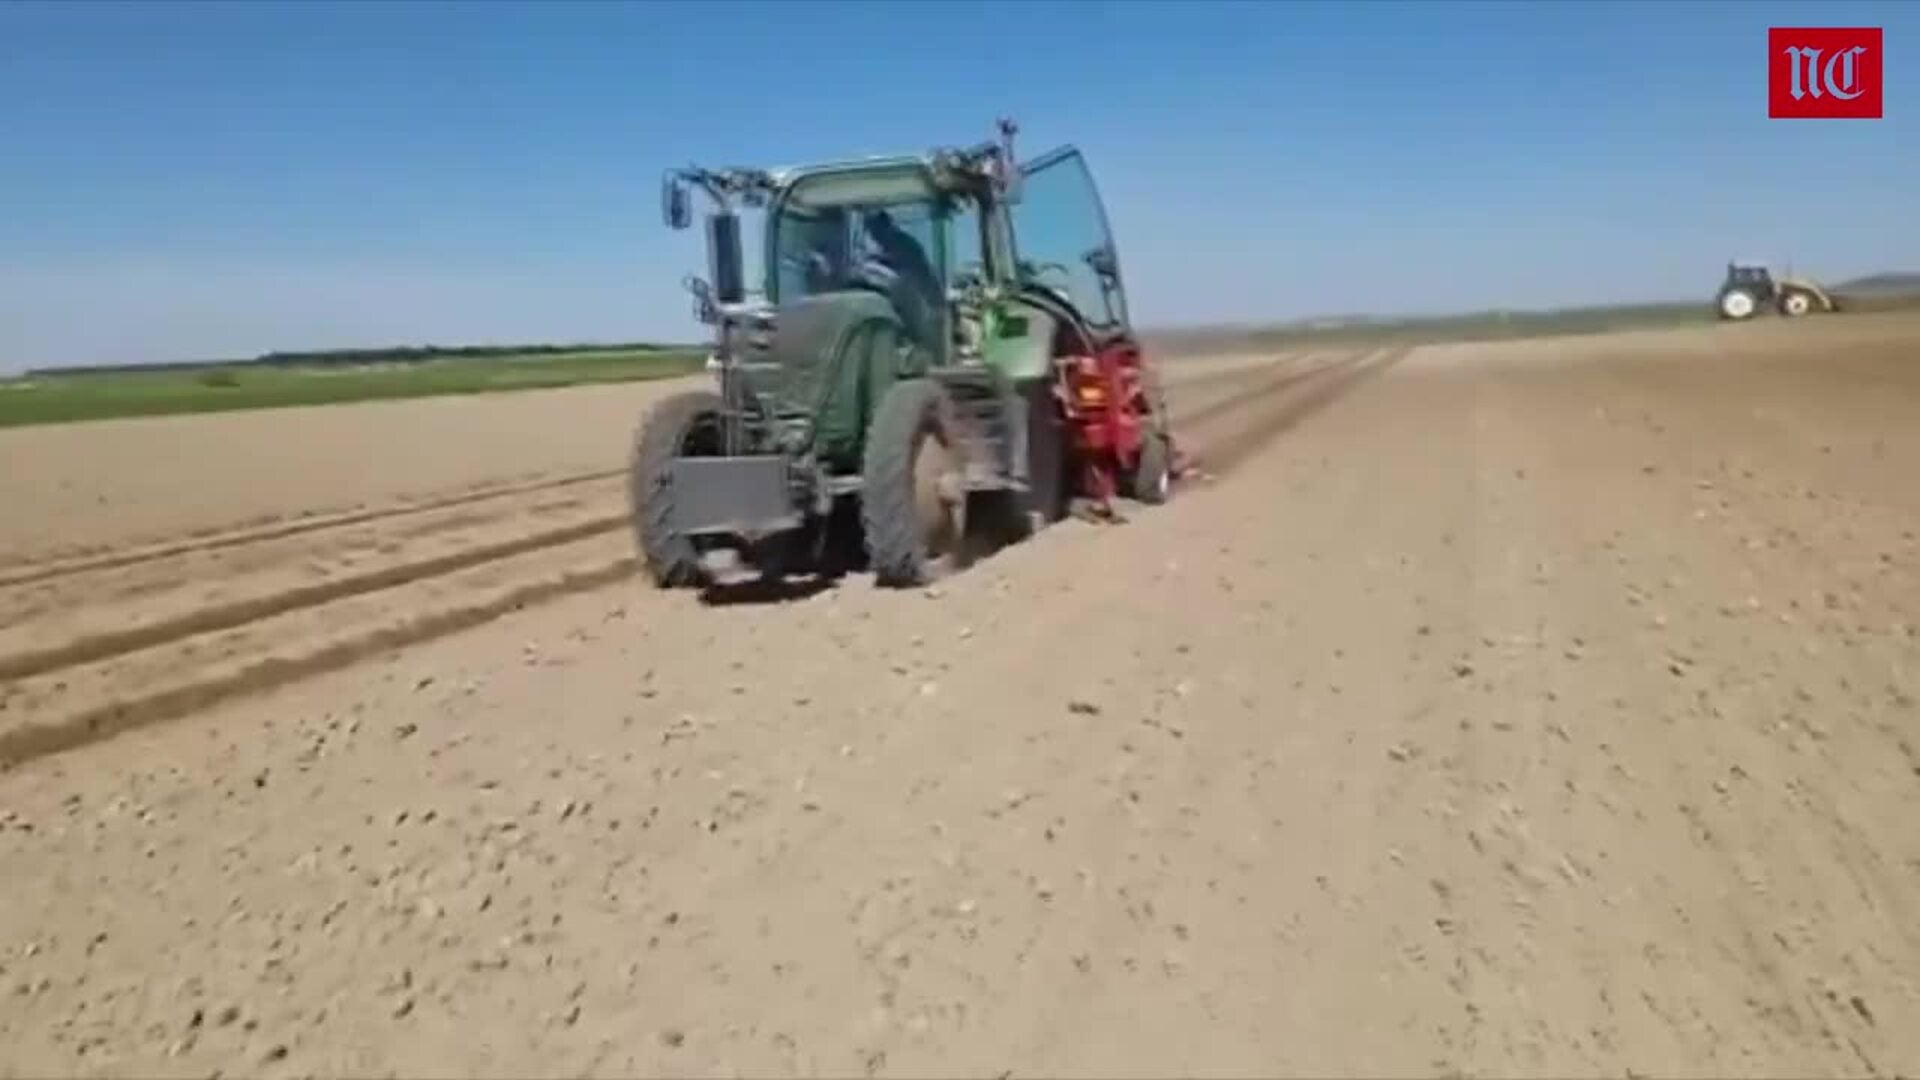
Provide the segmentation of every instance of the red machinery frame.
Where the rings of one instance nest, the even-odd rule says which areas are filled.
[[[1108,513],[1112,497],[1118,493],[1120,480],[1137,467],[1144,442],[1150,431],[1151,406],[1144,375],[1144,357],[1137,344],[1123,339],[1110,343],[1093,355],[1074,355],[1061,358],[1056,366],[1055,396],[1060,403],[1070,435],[1070,446],[1079,465],[1081,492]]]

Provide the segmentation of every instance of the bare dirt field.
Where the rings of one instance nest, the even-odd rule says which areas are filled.
[[[1863,315],[1594,337],[1193,361],[1167,373],[1175,414],[1217,475],[1121,526],[1063,525],[925,593],[879,592],[860,579],[791,603],[712,606],[634,577],[618,468],[634,413],[666,384],[0,432],[0,760],[0,1075],[1623,1075],[1914,1075],[1920,1063],[1920,449],[1920,317]]]

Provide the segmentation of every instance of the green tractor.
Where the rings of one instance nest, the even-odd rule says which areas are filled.
[[[1167,498],[1176,468],[1162,404],[1130,323],[1118,260],[1102,203],[1081,154],[1071,145],[1016,165],[1011,122],[1001,121],[997,138],[972,147],[781,169],[674,169],[662,179],[663,217],[676,230],[692,225],[691,193],[697,188],[713,203],[705,219],[709,279],[688,278],[699,320],[715,328],[711,360],[718,386],[681,392],[656,404],[637,429],[629,468],[634,526],[645,569],[661,587],[707,587],[730,577],[834,576],[864,567],[882,587],[921,586],[1065,516],[1080,502],[1103,508],[1119,492],[1153,504]],[[760,210],[761,281],[748,288],[740,208]]]

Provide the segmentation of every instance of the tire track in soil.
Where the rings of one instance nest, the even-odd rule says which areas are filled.
[[[325,582],[195,610],[140,626],[0,659],[0,714],[43,711],[42,704],[53,704],[52,716],[0,721],[0,771],[135,728],[176,719],[230,698],[253,694],[488,622],[521,607],[618,582],[634,573],[639,560],[613,536],[629,525],[625,506],[581,522]],[[98,558],[84,569],[102,570],[422,513],[624,475],[618,469],[368,511],[172,545],[168,555],[142,551]],[[1250,447],[1272,440],[1257,429],[1290,409],[1273,405],[1272,396],[1305,383],[1316,387],[1376,355],[1366,352],[1302,372],[1291,368],[1248,389],[1190,411],[1172,410],[1176,431],[1235,422],[1233,439]],[[275,623],[311,618],[341,605],[383,606],[388,614],[372,610],[345,615],[345,631],[270,633]],[[1343,380],[1331,394],[1286,400],[1292,409],[1328,403],[1356,380]],[[505,570],[507,583],[478,582],[465,593],[458,578]],[[1261,366],[1231,373],[1246,382],[1268,372]],[[1222,372],[1190,380],[1218,388],[1226,379]],[[80,573],[83,569],[50,569],[35,580]],[[116,661],[149,659],[129,676]],[[457,594],[453,598],[428,595],[437,586]],[[64,710],[57,704],[62,697],[82,699]],[[1189,385],[1181,380],[1168,389],[1183,394]]]
[[[1258,398],[1332,368],[1356,362],[1362,355],[1312,353],[1293,358],[1293,362],[1275,366],[1270,377],[1249,388],[1245,384],[1252,372],[1242,372],[1236,386],[1209,387],[1218,391],[1203,398],[1190,397],[1191,403],[1175,418],[1179,426],[1207,426],[1218,418],[1231,414]],[[1215,379],[1209,378],[1205,382],[1211,385]],[[1175,435],[1178,439],[1181,433],[1176,429]]]
[[[1224,401],[1184,420],[1198,431],[1220,431],[1220,436],[1210,442],[1203,433],[1196,441],[1206,448],[1195,453],[1202,475],[1225,476],[1301,422],[1331,406],[1366,382],[1396,366],[1412,352],[1412,347],[1402,346],[1356,354],[1304,372],[1291,372],[1261,387],[1257,392]]]
[[[319,531],[345,528],[534,493],[541,493],[623,476],[625,468],[613,468],[438,497],[418,502],[242,527],[236,530],[144,545],[133,549],[31,563],[26,568],[0,574],[0,588],[12,588],[80,574],[113,569],[187,555],[273,541]]]
[[[1159,381],[1164,392],[1176,393],[1187,402],[1187,409],[1195,411],[1229,397],[1241,397],[1248,381],[1266,372],[1298,371],[1303,367],[1341,355],[1337,353],[1298,351],[1282,351],[1272,353],[1260,361],[1216,371],[1198,373],[1174,379],[1167,378],[1165,368],[1160,372]]]
[[[633,555],[610,558],[596,552],[580,565],[540,573],[537,567],[527,580],[483,592],[476,598],[428,609],[426,614],[382,623],[376,618],[358,632],[321,640],[309,649],[276,655],[270,649],[256,659],[232,661],[226,668],[192,671],[178,682],[150,687],[82,706],[47,720],[27,722],[0,728],[0,773],[27,762],[137,728],[180,718],[231,698],[262,692],[303,678],[348,667],[381,654],[475,627],[530,605],[611,584],[629,576],[638,564]],[[541,548],[527,554],[551,557],[553,548]],[[313,609],[295,609],[274,618],[303,614]],[[437,580],[428,578],[411,582],[414,586]],[[491,568],[486,563],[468,570]]]
[[[310,532],[217,551],[195,551],[164,560],[133,563],[75,576],[55,578],[0,591],[0,657],[48,647],[52,642],[98,633],[104,627],[121,630],[130,622],[149,622],[185,607],[196,609],[236,595],[285,590],[295,582],[359,571],[364,563],[397,563],[420,558],[419,551],[445,551],[491,543],[503,536],[535,531],[541,523],[571,520],[606,503],[615,486],[611,481],[529,499],[474,504],[340,530]]]
[[[46,649],[0,657],[0,680],[17,680],[165,644],[191,636],[235,627],[290,611],[389,588],[521,554],[619,530],[628,526],[625,512],[597,516],[581,522],[434,557],[384,566],[365,573],[232,602],[211,605],[128,629],[85,637]]]

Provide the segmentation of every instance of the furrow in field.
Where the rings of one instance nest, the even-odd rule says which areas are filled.
[[[1184,369],[1178,366],[1163,370],[1161,381],[1174,406],[1189,410],[1203,408],[1221,401],[1244,396],[1249,385],[1272,373],[1305,370],[1325,363],[1341,354],[1304,352],[1276,354],[1233,365],[1210,365],[1201,369]]]
[[[580,489],[529,500],[504,500],[399,520],[310,533],[215,551],[193,551],[162,560],[136,563],[0,590],[0,656],[13,652],[21,639],[39,646],[94,629],[124,629],[129,620],[143,622],[185,607],[197,607],[365,571],[369,567],[498,540],[502,531],[525,532],[566,517],[584,505],[608,498],[615,485],[606,481],[608,492]]]
[[[62,577],[114,569],[135,564],[279,540],[318,531],[333,530],[497,500],[572,487],[621,476],[624,469],[611,468],[541,480],[465,491],[420,501],[287,520],[281,519],[107,552],[34,563],[0,575],[0,588],[10,588]]]
[[[145,649],[13,681],[0,690],[0,766],[11,765],[135,727],[175,718],[225,699],[349,665],[375,655],[486,622],[512,610],[568,593],[597,587],[629,576],[635,561],[627,537],[605,530],[510,554],[442,574],[415,578],[382,590],[348,595],[328,603],[282,610],[247,623],[164,641]]]
[[[1181,393],[1175,407],[1171,409],[1175,437],[1180,438],[1186,429],[1211,427],[1219,417],[1232,414],[1264,399],[1265,395],[1307,379],[1327,369],[1356,364],[1372,353],[1321,353],[1304,355],[1293,362],[1255,372],[1241,373],[1237,383],[1223,386],[1202,394]]]
[[[623,529],[628,524],[625,512],[608,513],[596,509],[565,525],[457,549],[444,554],[383,565],[366,572],[226,601],[220,601],[135,622],[120,629],[88,634],[46,646],[26,646],[14,653],[0,653],[0,679],[19,679],[146,648],[198,634],[230,628],[299,608],[311,607],[465,569],[472,566]],[[32,627],[0,630],[0,639],[30,638]]]
[[[1263,385],[1258,391],[1217,403],[1185,418],[1188,429],[1196,435],[1191,441],[1202,470],[1216,474],[1228,473],[1292,427],[1403,360],[1412,350],[1403,347],[1355,353],[1301,372],[1290,373]]]
[[[598,484],[536,489],[516,497],[457,503],[434,512],[387,518],[348,527],[305,532],[217,550],[196,549],[165,559],[139,562],[0,590],[0,678],[15,678],[257,618],[281,610],[386,587],[591,532],[618,529],[625,515],[619,480],[603,479]]]

